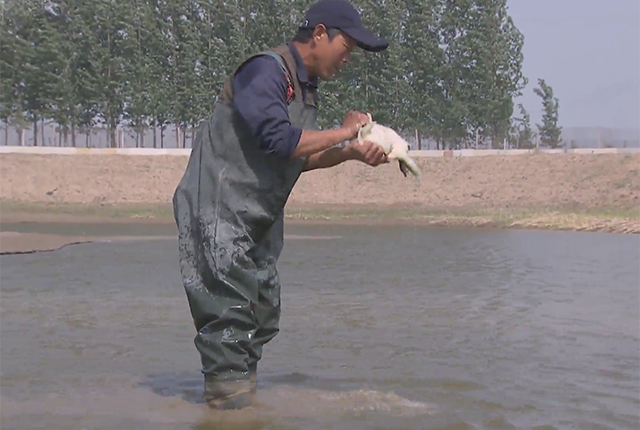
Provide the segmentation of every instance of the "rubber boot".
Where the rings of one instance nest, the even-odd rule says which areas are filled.
[[[212,381],[205,377],[204,399],[210,408],[220,410],[239,409],[251,406],[253,402],[253,395],[255,391],[253,382],[251,380],[229,381]]]

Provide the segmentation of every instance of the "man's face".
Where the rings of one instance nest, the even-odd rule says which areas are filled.
[[[321,79],[327,80],[337,74],[350,59],[351,53],[356,46],[356,42],[352,38],[341,32],[330,40],[325,27],[321,25],[316,28],[314,35],[315,43],[316,73]]]

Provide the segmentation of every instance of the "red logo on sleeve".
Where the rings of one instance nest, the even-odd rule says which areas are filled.
[[[285,73],[285,74],[287,81],[287,87],[286,94],[287,104],[291,103],[293,101],[294,97],[294,88],[292,82],[291,77],[289,73]]]

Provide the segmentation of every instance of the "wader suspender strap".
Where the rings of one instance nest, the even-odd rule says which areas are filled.
[[[264,51],[262,54],[271,56],[277,60],[279,64],[285,75],[287,82],[286,99],[288,105],[293,101],[294,97],[294,89],[291,76],[288,71],[285,65],[281,56],[275,52],[271,51]]]

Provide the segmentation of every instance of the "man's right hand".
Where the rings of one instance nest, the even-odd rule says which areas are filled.
[[[361,127],[369,123],[369,117],[365,114],[353,111],[350,111],[345,117],[341,128],[320,131],[312,130],[303,130],[299,141],[291,156],[294,158],[304,157],[319,153],[336,145],[342,142],[355,140]]]
[[[353,134],[347,139],[350,140],[357,138],[358,133],[361,127],[369,123],[369,118],[366,114],[355,111],[349,111],[345,117],[342,124],[342,128],[347,128]]]

